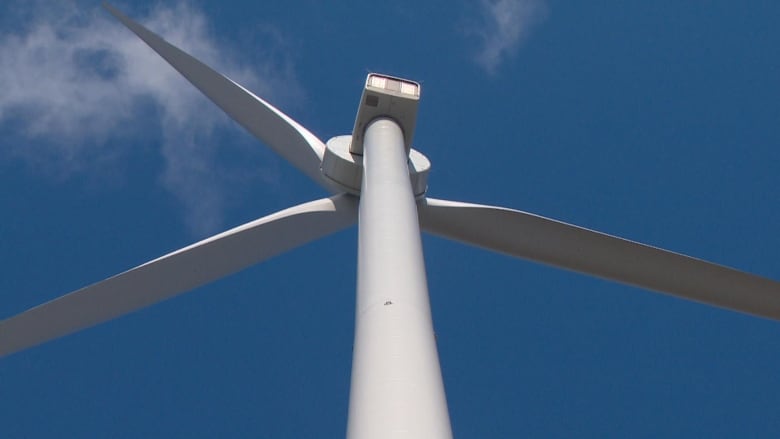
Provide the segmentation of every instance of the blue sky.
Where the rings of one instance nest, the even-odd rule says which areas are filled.
[[[780,4],[773,2],[583,2],[535,1],[325,2],[292,0],[284,2],[117,2],[125,12],[268,99],[323,139],[350,132],[366,72],[377,71],[418,80],[424,85],[414,145],[433,161],[428,191],[432,197],[499,205],[528,211],[779,279],[780,95]],[[0,244],[0,317],[6,317],[217,232],[295,204],[324,196],[324,192],[224,117],[94,2],[8,2],[0,6]],[[427,237],[424,241],[433,312],[454,434],[461,438],[570,437],[775,437],[780,429],[780,324],[720,310]],[[0,429],[3,437],[342,437],[345,431],[353,327],[356,234],[353,228],[188,294],[103,325],[0,360]]]

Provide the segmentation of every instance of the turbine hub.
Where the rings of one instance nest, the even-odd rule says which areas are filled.
[[[348,135],[334,137],[327,141],[326,147],[321,166],[321,171],[326,178],[339,189],[354,195],[360,195],[363,172],[363,156],[350,151],[353,136]],[[410,179],[414,196],[418,198],[423,197],[427,189],[427,182],[430,169],[430,161],[421,153],[414,149],[410,149],[408,164]]]

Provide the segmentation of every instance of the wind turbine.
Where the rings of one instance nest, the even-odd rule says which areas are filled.
[[[191,289],[359,222],[359,235],[356,328],[348,429],[348,437],[392,437],[404,432],[410,437],[450,437],[451,433],[431,321],[419,233],[420,226],[428,232],[516,256],[771,319],[780,319],[780,283],[717,265],[519,211],[495,207],[433,199],[425,194],[429,161],[411,147],[420,84],[382,75],[368,75],[352,136],[337,137],[324,144],[302,126],[239,85],[217,73],[107,5],[117,17],[241,125],[334,195],[287,209],[230,230],[0,322],[0,355],[6,355],[130,312]]]

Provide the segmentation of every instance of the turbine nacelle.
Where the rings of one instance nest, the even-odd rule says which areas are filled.
[[[363,155],[363,144],[365,129],[371,121],[380,117],[387,117],[393,119],[401,128],[403,132],[406,151],[409,153],[415,128],[420,95],[420,86],[417,82],[387,75],[370,73],[367,77],[361,98],[355,123],[349,152],[359,155]]]

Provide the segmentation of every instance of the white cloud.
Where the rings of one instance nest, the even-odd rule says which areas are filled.
[[[157,139],[164,165],[159,182],[179,200],[184,209],[185,221],[193,233],[200,235],[221,228],[228,187],[258,179],[266,181],[275,177],[275,164],[258,163],[248,148],[216,141],[216,135],[231,131],[232,122],[135,36],[101,8],[85,14],[72,5],[53,11],[47,2],[38,2],[35,13],[25,15],[31,18],[0,35],[0,126],[13,132],[22,141],[1,145],[0,158],[16,158],[64,178],[79,172],[95,172],[99,163],[118,160],[132,151],[118,149],[118,144],[130,149],[132,144]],[[182,2],[173,7],[157,8],[138,20],[167,39],[260,95],[271,98],[294,99],[299,92],[288,57],[277,53],[281,43],[278,33],[267,33],[270,39],[269,64],[248,66],[235,61],[240,58],[219,45],[210,34],[208,23],[200,12]],[[248,157],[227,163],[219,158],[227,154],[244,154]],[[286,96],[274,95],[273,89],[286,91]],[[251,71],[259,71],[263,76],[262,81]]]
[[[474,60],[489,74],[495,74],[502,63],[514,54],[527,37],[534,26],[544,19],[547,13],[547,8],[544,0],[480,0],[479,4],[482,21],[476,33],[480,43],[480,48]]]

